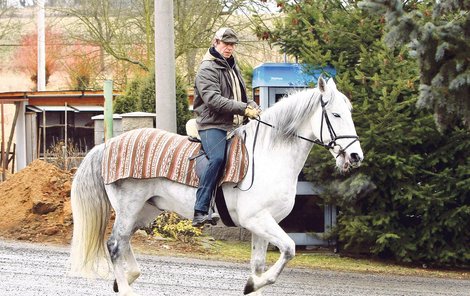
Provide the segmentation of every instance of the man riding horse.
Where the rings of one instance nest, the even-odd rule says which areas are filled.
[[[233,53],[239,40],[235,32],[229,28],[221,28],[216,32],[212,45],[208,50],[203,59],[195,79],[194,100],[194,110],[197,115],[196,121],[202,146],[208,159],[208,166],[201,176],[196,195],[196,200],[194,210],[193,226],[201,226],[209,221],[210,203],[225,163],[225,157],[228,132],[244,122],[244,116],[251,118],[257,118],[261,110],[253,100],[248,100],[244,81],[234,58]]]

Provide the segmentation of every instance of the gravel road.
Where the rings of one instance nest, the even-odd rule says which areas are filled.
[[[0,296],[59,295],[63,296],[106,295],[116,295],[112,290],[112,280],[89,280],[67,276],[68,248],[32,244],[0,241]],[[286,295],[363,296],[385,295],[390,296],[428,296],[432,295],[453,296],[470,296],[470,281],[462,280],[411,277],[309,270],[287,268],[275,284],[266,288],[263,295],[272,296],[282,296]],[[136,292],[142,295],[176,295],[180,296],[211,295],[241,295],[249,272],[249,265],[180,258],[138,255],[137,259],[142,269],[142,275],[133,286]]]

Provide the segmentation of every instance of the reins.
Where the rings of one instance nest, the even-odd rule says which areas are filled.
[[[294,135],[298,138],[321,146],[327,149],[327,150],[334,149],[334,147],[338,146],[341,148],[338,152],[336,158],[344,154],[347,148],[351,146],[354,143],[359,140],[359,137],[355,135],[345,135],[337,136],[331,123],[325,108],[328,102],[324,102],[321,94],[320,99],[322,110],[322,117],[320,129],[320,139],[311,139],[304,137],[300,135]],[[262,120],[258,117],[253,119],[257,121],[257,124],[253,141],[252,154],[252,179],[250,185],[247,189],[242,189],[236,185],[233,187],[243,191],[247,191],[251,189],[253,185],[254,181],[254,166],[255,168],[254,155],[255,149],[258,135],[260,123],[277,130],[275,126],[269,123]],[[330,134],[331,141],[326,145],[323,141],[323,123],[325,120],[327,127]],[[353,139],[347,146],[343,148],[335,142],[339,139]],[[246,142],[246,130],[245,133],[245,137],[244,142]]]

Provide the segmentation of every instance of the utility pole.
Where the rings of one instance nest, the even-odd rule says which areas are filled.
[[[156,96],[156,127],[165,130],[176,133],[177,128],[176,123],[176,82],[174,36],[173,5],[173,0],[155,0],[155,9],[154,13],[155,21],[155,74]]]
[[[45,54],[45,9],[44,5],[45,0],[37,0],[38,10],[37,19],[38,51],[38,56],[37,79],[37,91],[46,91],[46,77]]]
[[[104,91],[105,104],[104,113],[104,123],[105,141],[106,141],[110,140],[113,136],[113,80],[105,80],[103,89]]]

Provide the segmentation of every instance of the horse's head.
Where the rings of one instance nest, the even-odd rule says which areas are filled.
[[[320,77],[318,83],[318,88],[321,95],[319,101],[321,108],[317,108],[311,119],[311,124],[313,128],[314,135],[319,139],[318,143],[328,149],[336,159],[336,164],[339,169],[344,172],[353,167],[358,167],[363,159],[363,154],[351,114],[352,106],[349,100],[344,94],[337,90],[336,86],[332,78],[327,81]]]

